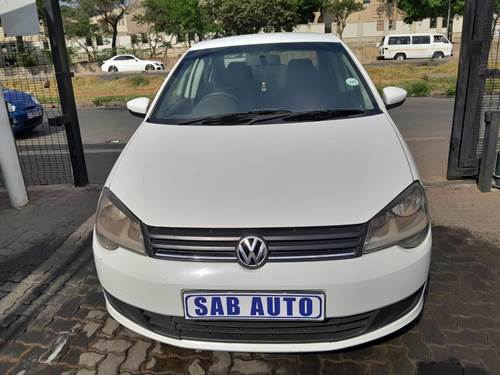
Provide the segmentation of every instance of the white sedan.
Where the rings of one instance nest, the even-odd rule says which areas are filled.
[[[164,64],[158,61],[150,60],[143,60],[136,57],[132,55],[117,55],[103,62],[101,67],[102,71],[107,72],[125,72],[151,70],[165,70]]]
[[[120,156],[105,185],[97,211],[93,245],[96,268],[110,314],[123,325],[154,340],[192,349],[258,352],[293,352],[334,350],[364,344],[397,331],[418,317],[423,307],[431,256],[431,226],[424,189],[413,159],[387,110],[404,102],[407,91],[394,87],[384,87],[381,97],[361,64],[343,42],[329,34],[271,33],[215,39],[196,44],[183,56],[152,103],[145,97],[128,101],[128,110],[145,119]]]

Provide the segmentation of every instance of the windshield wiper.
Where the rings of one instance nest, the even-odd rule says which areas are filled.
[[[254,111],[245,112],[237,113],[233,113],[221,115],[215,115],[202,117],[195,119],[177,123],[183,125],[195,124],[208,125],[234,125],[243,124],[249,122],[259,116],[266,115],[276,115],[281,114],[286,115],[292,112],[288,110],[258,110]]]
[[[283,121],[294,121],[301,122],[299,121],[319,120],[323,120],[355,116],[363,114],[367,112],[366,110],[350,108],[343,108],[341,109],[315,110],[310,111],[296,112],[287,115],[280,118]]]

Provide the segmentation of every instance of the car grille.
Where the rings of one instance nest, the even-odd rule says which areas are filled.
[[[193,261],[223,261],[232,262],[237,261],[235,249],[241,238],[249,235],[262,237],[266,242],[269,252],[268,261],[313,261],[351,258],[361,255],[366,229],[366,224],[355,225],[320,227],[314,227],[239,229],[205,229],[145,227],[146,242],[152,256],[163,259]]]
[[[253,343],[263,342],[268,343],[305,343],[339,341],[359,336],[383,327],[395,321],[405,315],[415,307],[422,295],[423,287],[420,287],[415,293],[400,301],[380,309],[361,314],[337,318],[329,318],[323,321],[306,322],[302,321],[259,321],[189,320],[179,317],[162,315],[137,308],[122,301],[105,292],[108,302],[122,315],[148,330],[164,336],[173,338],[206,341]]]

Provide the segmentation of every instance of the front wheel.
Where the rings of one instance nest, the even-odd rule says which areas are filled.
[[[149,64],[147,66],[146,64],[145,70],[153,70],[155,69],[153,65]]]
[[[443,52],[439,51],[438,51],[433,54],[433,58],[438,59],[443,59],[445,57]]]
[[[116,66],[112,65],[110,67],[109,65],[108,72],[118,72],[118,68]]]
[[[394,58],[396,60],[404,60],[406,59],[406,55],[403,53],[397,53]]]

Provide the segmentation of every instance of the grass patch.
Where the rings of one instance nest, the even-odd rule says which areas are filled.
[[[92,100],[92,104],[97,107],[104,106],[116,106],[125,107],[126,103],[130,100],[137,97],[136,95],[128,95],[124,96],[118,95],[111,95],[107,96],[98,96],[93,98]],[[151,99],[155,96],[153,95],[144,95]]]
[[[149,85],[150,82],[148,78],[147,78],[143,75],[136,75],[127,78],[129,82],[130,86],[134,87],[145,86]]]
[[[418,80],[420,81],[409,82],[402,86],[407,90],[408,94],[408,96],[417,97],[428,96],[431,92],[431,88],[428,82],[424,80]]]
[[[380,66],[365,66],[375,85],[379,88],[390,86],[396,86],[406,88],[409,96],[426,96],[431,95],[450,96],[454,95],[451,87],[455,87],[458,68],[458,60],[451,60],[445,63],[436,65],[428,63],[423,63],[418,65],[412,64],[391,64]]]
[[[446,91],[446,96],[451,97],[457,96],[456,95],[456,83],[449,86]]]

